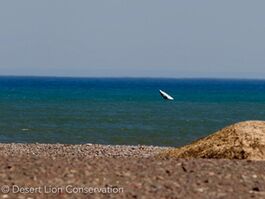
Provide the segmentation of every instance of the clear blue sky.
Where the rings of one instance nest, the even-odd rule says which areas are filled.
[[[265,0],[247,0],[154,0],[45,0],[41,1],[35,0],[9,0],[0,2],[0,75],[42,75],[65,76],[102,76],[179,77],[232,77],[265,78]]]

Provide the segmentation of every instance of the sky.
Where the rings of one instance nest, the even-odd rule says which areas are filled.
[[[247,78],[265,78],[265,0],[259,0],[252,1],[246,0],[164,0],[30,0],[8,0],[0,2],[0,75],[59,76],[110,77],[194,77]]]

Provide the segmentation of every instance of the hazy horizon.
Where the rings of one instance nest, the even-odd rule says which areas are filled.
[[[260,81],[264,81],[265,79],[265,78],[261,77],[215,77],[169,77],[163,77],[155,76],[151,77],[145,76],[132,76],[134,77],[126,76],[74,76],[68,75],[70,76],[64,75],[0,75],[0,78],[58,78],[81,79],[166,79],[185,80],[242,80],[242,81],[246,80],[246,81],[250,80],[256,81],[254,80]]]
[[[210,78],[265,79],[265,38],[264,11],[265,1],[252,2],[245,0],[230,1],[226,0],[217,2],[209,0],[182,2],[184,1],[171,1],[165,2],[160,0],[130,1],[118,0],[114,1],[56,0],[36,1],[32,0],[1,2],[0,13],[0,76],[46,76],[69,77],[89,77],[174,78]]]

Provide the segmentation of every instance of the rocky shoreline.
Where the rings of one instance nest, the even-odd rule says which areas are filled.
[[[61,144],[27,144],[13,143],[11,144],[0,144],[0,151],[1,155],[13,156],[17,156],[19,155],[23,156],[50,157],[59,157],[72,156],[76,158],[108,157],[149,157],[157,155],[164,151],[174,148],[170,147],[144,146],[144,145],[133,146],[121,145],[111,145],[89,144],[91,143],[79,145]]]
[[[261,161],[242,160],[192,159],[160,158],[157,154],[169,149],[165,147],[139,146],[112,146],[88,144],[82,145],[42,144],[0,144],[0,175],[1,189],[0,198],[111,198],[226,198],[265,198],[265,162]],[[32,188],[33,193],[25,193],[26,188]],[[8,193],[3,192],[2,187],[10,189]]]
[[[144,146],[119,146],[91,144],[75,145],[53,144],[0,144],[0,198],[17,198],[21,199],[28,198],[109,198],[194,198],[199,199],[226,198],[265,198],[265,124],[261,121],[253,121],[236,124],[221,130],[216,133],[201,139],[191,144],[177,149],[166,147]]]

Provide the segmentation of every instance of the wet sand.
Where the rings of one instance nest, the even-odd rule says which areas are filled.
[[[160,159],[157,154],[169,148],[138,146],[114,146],[94,145],[90,144],[84,145],[62,145],[56,144],[52,145],[34,144],[0,144],[0,173],[1,191],[0,198],[232,198],[265,198],[265,161],[206,159],[177,159],[173,158],[167,159]],[[24,193],[30,190],[26,188],[31,188],[32,193]]]

